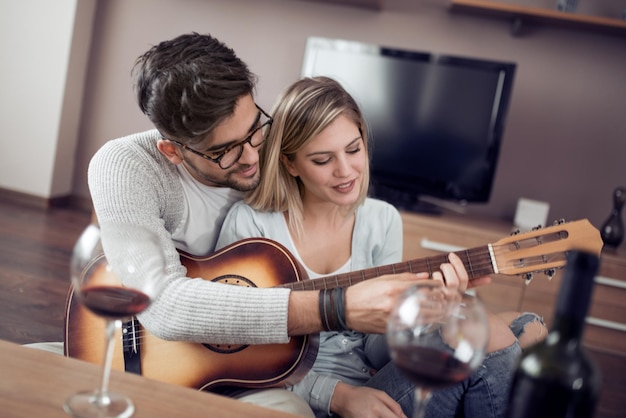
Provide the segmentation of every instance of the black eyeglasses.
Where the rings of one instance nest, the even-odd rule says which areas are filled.
[[[218,164],[221,168],[225,170],[231,167],[238,161],[242,154],[244,145],[248,143],[255,148],[263,144],[265,140],[262,130],[263,128],[272,124],[273,118],[257,105],[255,105],[259,112],[253,126],[255,126],[245,139],[237,143],[230,146],[224,150],[216,153],[212,156],[189,147],[188,145],[161,135],[163,139],[176,143],[182,148],[187,150],[208,160]]]

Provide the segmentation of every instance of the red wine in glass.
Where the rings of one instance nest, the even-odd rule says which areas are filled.
[[[135,289],[127,288],[120,286],[93,286],[82,289],[82,302],[86,307],[99,316],[112,319],[122,319],[130,317],[139,313],[146,309],[150,303],[150,297],[144,293]]]
[[[397,348],[394,353],[394,361],[396,365],[407,378],[417,385],[434,390],[447,387],[462,381],[469,377],[472,371],[469,365],[455,358],[450,354],[439,350],[426,347],[416,347],[406,346]]]

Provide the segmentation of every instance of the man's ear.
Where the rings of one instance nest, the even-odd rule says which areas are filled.
[[[286,155],[282,154],[281,153],[280,158],[280,159],[282,163],[285,167],[291,176],[296,177],[300,176],[296,168]]]
[[[168,160],[174,164],[181,164],[183,161],[180,148],[174,143],[170,141],[162,139],[157,140],[157,148]]]

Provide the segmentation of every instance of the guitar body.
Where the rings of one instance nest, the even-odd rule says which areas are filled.
[[[288,344],[252,345],[214,345],[160,340],[139,326],[138,337],[142,375],[153,379],[198,389],[209,390],[222,386],[236,386],[254,388],[278,386],[295,383],[310,369],[317,355],[318,335],[291,338]],[[188,270],[187,276],[233,285],[259,287],[272,287],[307,280],[306,273],[290,253],[279,244],[265,239],[248,239],[236,243],[208,257],[200,258],[181,253],[181,260]],[[70,291],[66,305],[65,342],[65,355],[98,364],[102,363],[105,351],[105,321],[85,308]],[[121,329],[116,336],[117,341],[113,361],[113,369],[125,370]]]

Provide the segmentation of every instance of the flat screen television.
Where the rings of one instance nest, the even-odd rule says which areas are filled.
[[[365,117],[370,135],[371,153],[371,194],[408,210],[433,210],[432,203],[424,207],[422,196],[452,204],[485,203],[489,201],[495,174],[516,67],[515,63],[406,50],[344,40],[312,37],[307,40],[302,69],[302,76],[326,75],[335,79],[356,99]]]

